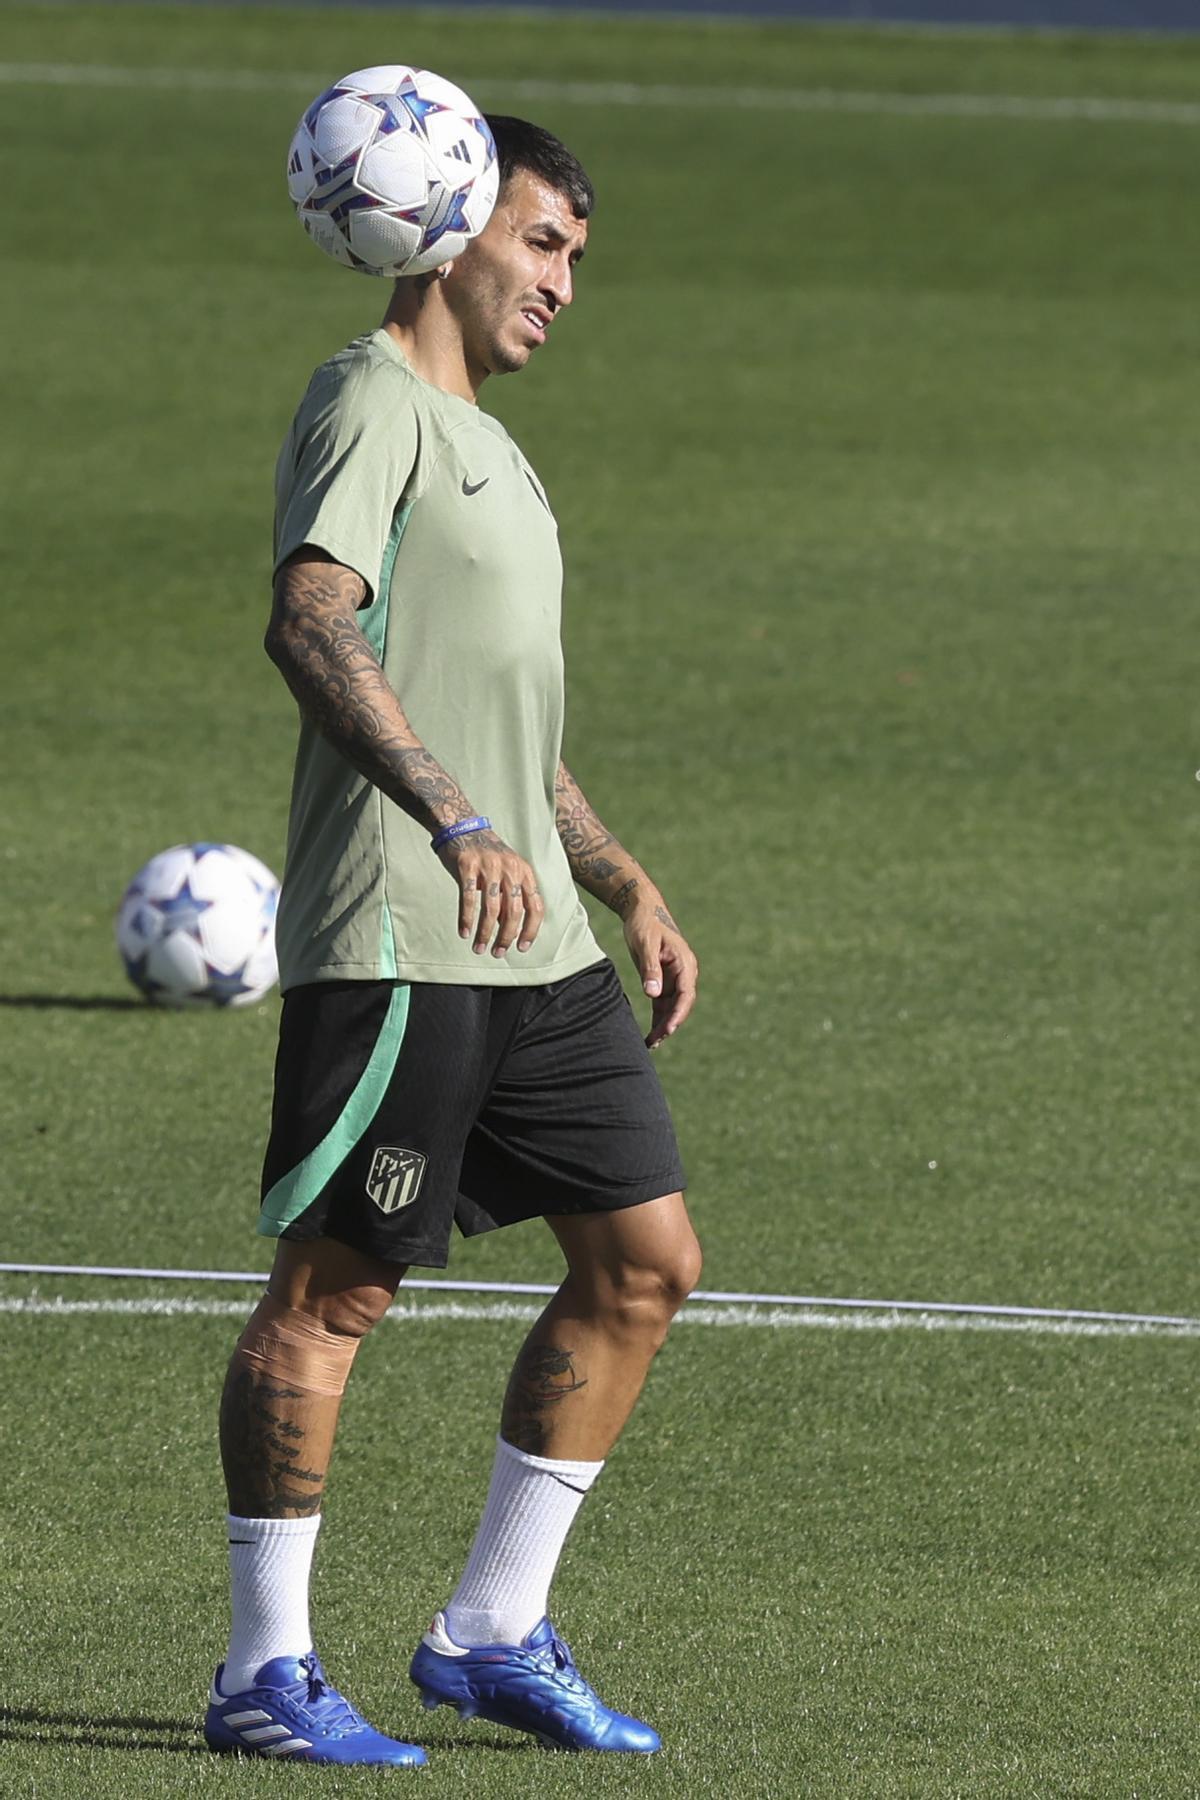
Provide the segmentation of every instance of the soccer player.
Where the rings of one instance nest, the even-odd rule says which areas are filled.
[[[338,1763],[422,1763],[424,1752],[378,1733],[327,1681],[309,1634],[308,1579],[341,1396],[360,1340],[384,1314],[408,1265],[445,1266],[452,1220],[466,1235],[541,1216],[560,1243],[567,1275],[520,1350],[505,1393],[490,1489],[464,1573],[419,1645],[409,1671],[427,1707],[447,1703],[566,1749],[653,1752],[656,1732],[599,1701],[546,1616],[550,1581],[572,1520],[626,1421],[670,1321],[699,1276],[671,1119],[648,1054],[682,1025],[696,996],[697,962],[650,877],[599,820],[560,757],[563,707],[559,542],[544,487],[505,430],[476,405],[487,376],[522,369],[570,304],[594,198],[586,172],[554,136],[522,120],[493,118],[502,183],[489,225],[451,265],[396,283],[384,323],[316,370],[278,461],[274,602],[266,645],[300,706],[301,722],[277,940],[284,998],[260,1231],[279,1240],[268,1287],[233,1352],[221,1406],[221,1450],[228,1493],[233,1615],[229,1650],[215,1677],[204,1731],[211,1748]],[[644,1042],[613,967],[595,944],[576,883],[618,913],[652,1016]]]

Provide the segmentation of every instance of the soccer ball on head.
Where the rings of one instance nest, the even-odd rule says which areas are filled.
[[[351,73],[319,96],[305,111],[292,139],[287,162],[288,190],[306,232],[334,260],[365,273],[390,277],[424,274],[457,256],[486,225],[494,206],[500,181],[495,146],[487,121],[463,91],[432,72],[403,65],[380,65]]]
[[[222,843],[197,843],[173,847],[155,856],[133,877],[118,909],[115,928],[118,948],[131,982],[152,1002],[169,1006],[244,1006],[260,1000],[278,980],[273,928],[280,884],[268,868],[245,850]]]

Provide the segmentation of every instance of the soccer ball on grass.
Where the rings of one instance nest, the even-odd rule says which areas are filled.
[[[351,73],[316,98],[303,115],[290,145],[287,167],[288,190],[305,230],[334,260],[365,273],[391,277],[423,274],[456,257],[487,223],[497,198],[499,174],[494,141],[485,119],[463,91],[432,72],[401,65],[380,65]]]
[[[215,842],[176,846],[153,857],[131,880],[115,918],[117,945],[131,982],[153,1003],[171,1006],[244,1006],[261,999],[278,980],[273,928],[280,885],[269,869],[255,857],[234,846]]]

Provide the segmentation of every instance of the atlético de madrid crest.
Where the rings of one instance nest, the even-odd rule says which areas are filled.
[[[428,1160],[423,1153],[392,1146],[380,1146],[375,1149],[366,1184],[366,1193],[384,1214],[390,1214],[409,1205],[416,1199]]]

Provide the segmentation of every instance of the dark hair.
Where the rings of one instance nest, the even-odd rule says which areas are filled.
[[[543,128],[513,116],[488,114],[485,119],[495,138],[502,190],[516,170],[525,169],[568,197],[576,218],[587,219],[596,203],[594,189],[583,167],[559,139]]]

